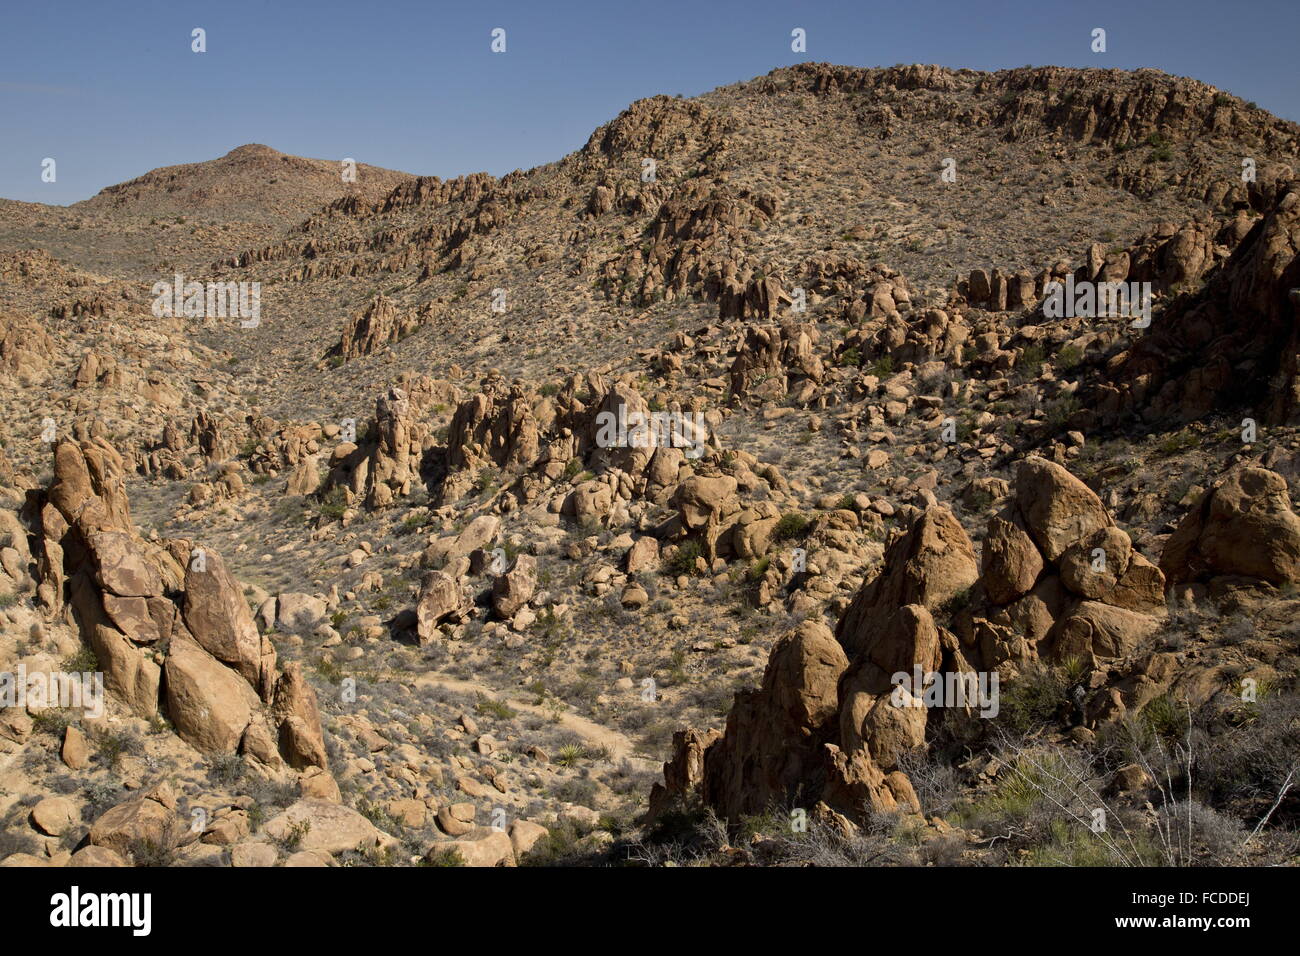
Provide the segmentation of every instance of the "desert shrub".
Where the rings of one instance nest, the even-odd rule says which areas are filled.
[[[1067,396],[1050,403],[1046,410],[1045,417],[1046,424],[1050,431],[1057,432],[1064,428],[1079,409],[1078,401],[1072,396]]]
[[[962,500],[966,511],[970,514],[982,514],[988,511],[995,499],[992,492],[984,488],[972,488],[964,495]]]
[[[692,575],[696,573],[696,561],[704,555],[703,548],[699,541],[689,540],[679,546],[674,554],[668,559],[664,561],[663,566],[666,572],[673,576]]]
[[[305,837],[311,832],[311,821],[303,819],[290,824],[288,829],[278,841],[282,848],[288,852],[296,851]]]
[[[1072,344],[1066,344],[1058,350],[1056,358],[1056,364],[1063,370],[1070,370],[1079,365],[1083,358],[1083,353],[1080,348]]]
[[[1186,735],[1190,721],[1187,705],[1166,692],[1154,698],[1143,707],[1141,716],[1151,729],[1162,738],[1171,739],[1180,739]]]
[[[774,531],[774,540],[783,541],[801,538],[808,533],[810,521],[804,516],[797,513],[788,513],[781,516]]]
[[[1043,349],[1034,343],[1023,348],[1016,362],[1015,370],[1018,377],[1023,380],[1036,378],[1046,357]]]
[[[144,839],[133,841],[129,846],[128,852],[134,866],[148,868],[166,867],[172,865],[176,859],[176,846],[168,839],[157,841]]]
[[[1066,699],[1067,684],[1063,674],[1057,670],[1036,662],[1023,670],[1015,679],[1000,685],[999,692],[1000,711],[997,719],[999,727],[1015,734],[1028,734],[1053,721]]]
[[[128,730],[104,731],[95,735],[94,741],[98,752],[98,757],[109,769],[116,770],[124,757],[143,753],[143,740],[138,733]]]
[[[871,366],[869,370],[871,374],[879,378],[884,378],[892,375],[894,368],[894,363],[891,356],[884,356],[878,360]]]
[[[916,862],[910,847],[895,838],[891,828],[868,827],[850,835],[816,821],[809,821],[806,830],[798,831],[786,826],[772,831],[760,845],[759,860],[770,865],[797,865],[832,868],[905,865]]]
[[[553,760],[559,766],[568,768],[576,765],[590,756],[588,749],[584,744],[576,743],[571,743],[560,746]]]
[[[1294,784],[1277,810],[1280,820],[1292,816],[1300,809],[1300,714],[1300,695],[1293,686],[1265,693],[1257,702],[1243,709],[1240,726],[1228,728],[1214,736],[1212,744],[1198,749],[1196,778],[1215,803],[1242,799],[1255,803],[1260,815],[1279,797],[1289,778]]]
[[[256,808],[285,808],[296,802],[299,797],[298,786],[292,782],[281,782],[268,778],[256,777],[250,780],[248,775],[244,776],[242,792],[254,799]]]
[[[209,770],[209,777],[216,785],[224,787],[230,787],[237,783],[244,774],[245,766],[244,759],[240,754],[220,754],[213,758]]]
[[[1164,455],[1174,455],[1197,447],[1200,442],[1199,436],[1190,429],[1185,429],[1166,437],[1157,444],[1158,451]]]
[[[1159,132],[1154,132],[1147,137],[1146,143],[1151,147],[1150,159],[1161,162],[1169,162],[1172,158],[1172,151],[1171,142]]]
[[[1242,821],[1193,799],[1189,801],[1178,801],[1160,809],[1161,823],[1170,831],[1186,829],[1190,843],[1190,861],[1198,865],[1225,866],[1240,862],[1248,832]]]
[[[38,853],[39,847],[37,841],[26,829],[17,826],[0,830],[0,859],[19,853],[34,855]]]
[[[598,809],[597,795],[598,789],[595,781],[583,778],[576,778],[561,782],[554,790],[554,797],[562,802],[585,806],[592,809]]]
[[[517,716],[517,712],[504,702],[479,695],[476,702],[475,709],[477,713],[490,716],[500,720],[509,720]]]
[[[1025,864],[1035,866],[1103,867],[1121,865],[1124,859],[1117,856],[1115,843],[1063,815],[1052,818],[1027,846],[1022,859]],[[1149,833],[1139,831],[1135,843],[1137,850],[1136,859],[1155,862],[1158,856],[1158,849],[1154,844]]]
[[[972,589],[968,587],[957,592],[945,601],[941,607],[941,613],[948,615],[956,615],[969,606],[972,598]]]
[[[320,496],[318,503],[318,513],[323,517],[334,520],[341,519],[348,506],[346,489],[339,484],[330,488]]]
[[[961,788],[957,772],[943,757],[923,746],[903,753],[898,767],[909,778],[924,813],[943,815],[951,810]]]
[[[74,722],[74,715],[70,709],[54,708],[46,708],[36,713],[32,719],[34,733],[46,733],[60,738],[68,726]]]
[[[570,866],[589,865],[596,854],[584,841],[590,830],[570,819],[562,818],[549,828],[547,832],[519,862],[519,866]]]
[[[86,821],[92,821],[106,811],[124,800],[126,796],[126,792],[120,784],[103,781],[91,781],[82,788],[81,795],[85,801],[82,807],[82,818]]]
[[[82,644],[75,653],[64,659],[61,666],[65,672],[78,673],[95,672],[100,669],[97,657],[93,649],[88,645]]]
[[[467,864],[457,848],[452,847],[443,849],[425,856],[419,865],[430,867],[462,867]]]
[[[489,466],[480,469],[476,477],[474,484],[474,489],[477,494],[482,495],[494,488],[498,481],[498,472],[496,468]]]
[[[690,692],[689,697],[691,704],[714,717],[719,718],[725,718],[733,705],[735,693],[735,689],[727,683],[721,683],[696,688]]]
[[[1222,629],[1222,638],[1224,643],[1230,645],[1238,645],[1247,642],[1255,637],[1255,625],[1251,620],[1243,615],[1238,615],[1226,624]]]

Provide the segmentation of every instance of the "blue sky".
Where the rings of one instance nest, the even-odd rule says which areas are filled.
[[[379,166],[447,177],[482,169],[498,175],[560,158],[635,99],[659,93],[693,95],[805,60],[872,66],[917,62],[983,69],[1036,65],[1152,67],[1213,83],[1291,120],[1300,120],[1300,75],[1293,50],[1300,31],[1300,4],[1293,0],[1108,2],[901,0],[811,3],[725,0],[686,2],[491,2],[294,0],[9,2],[0,15],[0,198],[68,204],[155,167],[215,158],[244,143],[257,142],[297,155],[333,159],[349,156]],[[1090,52],[1090,31],[1107,29],[1108,53]],[[807,30],[808,53],[790,51],[790,30]],[[191,29],[207,30],[207,53],[191,53]],[[58,182],[41,182],[42,158],[57,159]],[[488,49],[494,27],[508,31],[504,55]]]

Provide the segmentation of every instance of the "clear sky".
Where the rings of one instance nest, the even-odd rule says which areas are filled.
[[[916,62],[990,70],[1031,64],[1131,68],[1147,66],[1204,80],[1293,120],[1300,120],[1299,0],[1003,0],[850,0],[846,2],[551,0],[446,3],[435,0],[228,0],[201,3],[185,0],[4,0],[0,13],[0,198],[67,204],[162,165],[209,160],[251,141],[315,159],[355,158],[361,162],[443,178],[481,169],[498,175],[558,159],[636,99],[659,93],[693,95],[807,59],[871,67]],[[797,26],[807,30],[807,54],[791,52],[790,32]],[[1091,53],[1091,30],[1107,29],[1107,53]],[[57,160],[57,183],[41,182],[41,160]],[[206,29],[207,53],[191,52],[191,30]],[[506,29],[506,53],[491,53],[491,30]]]

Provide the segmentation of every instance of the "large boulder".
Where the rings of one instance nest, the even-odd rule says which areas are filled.
[[[1074,609],[1058,621],[1051,636],[1054,657],[1061,660],[1076,658],[1087,661],[1093,658],[1121,658],[1136,652],[1144,639],[1156,632],[1161,624],[1160,618],[1093,601],[1080,601]]]
[[[297,592],[283,592],[278,595],[276,601],[276,626],[283,630],[310,628],[325,618],[329,607],[323,599],[308,594]]]
[[[861,749],[880,769],[893,770],[902,752],[925,743],[926,707],[899,707],[891,698],[897,674],[908,675],[905,684],[919,695],[921,688],[914,686],[913,676],[918,673],[922,676],[936,672],[940,664],[940,637],[930,612],[921,605],[906,605],[891,614],[875,641],[865,648],[864,657],[856,662],[843,681],[839,747],[850,756]]]
[[[529,554],[519,554],[510,568],[494,580],[492,591],[492,603],[495,611],[502,619],[510,619],[533,598],[537,588],[537,576],[536,559]]]
[[[235,670],[264,696],[269,695],[269,683],[276,664],[273,652],[264,658],[262,641],[248,605],[242,595],[242,591],[227,570],[224,561],[216,552],[203,550],[191,557],[186,565],[183,617],[186,626],[196,642],[213,657]]]
[[[32,824],[42,833],[52,836],[61,836],[75,828],[80,821],[80,815],[74,802],[66,797],[58,796],[50,796],[39,801],[32,809],[30,816]]]
[[[174,845],[178,828],[175,797],[166,786],[154,788],[142,795],[115,806],[103,814],[92,824],[87,841],[92,845],[113,851],[121,858],[127,859],[137,850],[145,848],[164,849]]]
[[[221,663],[194,640],[186,635],[177,635],[173,639],[165,665],[167,711],[180,737],[200,751],[210,754],[235,753],[260,701],[250,685],[235,671]]]
[[[959,522],[947,508],[933,507],[922,513],[907,533],[896,539],[885,552],[881,573],[864,585],[839,621],[835,634],[849,655],[855,657],[871,646],[889,616],[903,605],[918,605],[933,611],[970,589],[980,576],[973,544]]]
[[[1300,520],[1293,511],[1286,481],[1280,475],[1257,466],[1236,469],[1202,495],[1167,542],[1159,566],[1171,583],[1201,580],[1220,575],[1235,575],[1261,579],[1276,584],[1300,581]]]
[[[822,744],[834,733],[839,705],[839,681],[850,662],[826,626],[808,620],[773,646],[760,690],[739,692],[728,716],[725,733],[706,750],[702,775],[704,799],[730,820],[766,809],[773,803],[782,804],[797,795],[822,764]]]
[[[423,578],[416,605],[417,639],[422,646],[437,637],[437,625],[460,610],[463,600],[459,586],[454,578],[442,571],[429,571]]]
[[[148,718],[157,713],[161,680],[161,670],[158,663],[112,624],[103,609],[102,596],[85,570],[78,570],[70,579],[71,604],[78,621],[84,642],[93,650],[102,671],[106,688],[127,703],[133,713]]]
[[[147,559],[131,534],[117,531],[107,531],[88,535],[87,543],[94,562],[96,583],[110,594],[126,597],[146,597],[161,594],[162,582],[156,565]]]
[[[1016,475],[1016,500],[1027,531],[1049,561],[1056,561],[1072,544],[1113,523],[1100,499],[1094,492],[1060,465],[1042,458],[1030,457],[1021,462]]]
[[[447,564],[476,550],[487,549],[496,538],[500,529],[500,519],[494,515],[485,515],[476,516],[458,535],[443,537],[428,546],[422,556],[421,561],[425,566],[443,564]]]
[[[671,504],[677,508],[684,528],[692,531],[704,528],[712,522],[716,523],[725,513],[736,510],[734,498],[738,487],[736,479],[729,475],[706,476],[694,475],[682,482],[672,497]]]
[[[265,823],[264,830],[274,840],[291,843],[295,849],[302,851],[319,851],[333,855],[347,851],[368,851],[395,846],[397,841],[376,827],[357,811],[333,802],[315,799],[302,799]]]
[[[318,702],[315,692],[305,678],[299,662],[289,662],[276,684],[272,711],[279,724],[279,749],[286,762],[297,770],[312,767],[328,768],[328,759],[322,732]]]
[[[981,572],[986,595],[994,604],[1007,604],[1032,590],[1045,565],[1041,554],[1025,530],[1016,523],[995,515],[989,523],[981,557]]]
[[[458,853],[466,866],[473,867],[515,866],[516,862],[514,847],[511,837],[506,831],[489,828],[478,828],[455,840],[435,843],[431,846],[427,856],[431,859],[439,853],[450,850]]]

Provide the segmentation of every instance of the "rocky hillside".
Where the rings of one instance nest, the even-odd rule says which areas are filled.
[[[275,227],[286,220],[301,217],[348,194],[370,201],[380,199],[398,185],[412,178],[407,174],[354,162],[355,181],[343,180],[341,161],[323,161],[288,155],[257,143],[238,147],[216,161],[159,168],[127,182],[108,187],[90,199],[71,205],[71,210],[156,217],[197,216],[214,219],[253,219]]]
[[[408,177],[363,167],[345,189],[334,166],[246,146],[213,163],[156,171],[61,212],[10,203],[0,235],[2,661],[31,673],[102,672],[109,697],[104,713],[43,705],[0,712],[0,862],[7,865],[654,864],[1170,864],[1294,862],[1300,702],[1293,614],[1300,564],[1295,309],[1299,128],[1215,88],[1153,71],[860,69],[811,63],[688,99],[639,100],[556,163],[507,176]],[[1058,291],[1122,283],[1150,293],[1142,315],[1055,308]],[[258,286],[258,316],[211,309],[206,283]],[[201,286],[161,310],[155,286],[179,274]]]
[[[213,161],[158,168],[127,182],[110,186],[91,198],[65,207],[0,200],[0,251],[23,251],[36,247],[92,270],[132,276],[203,260],[242,243],[277,234],[325,204],[350,197],[373,201],[412,177],[407,174],[355,162],[348,168],[346,180],[342,160],[326,161],[289,155],[259,144],[247,144]]]

